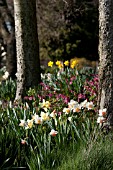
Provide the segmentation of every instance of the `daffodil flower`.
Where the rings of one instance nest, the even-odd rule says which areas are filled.
[[[49,114],[44,112],[41,112],[41,119],[45,121],[48,120],[49,120]]]
[[[87,104],[87,99],[82,102],[80,104],[81,107],[86,108]]]
[[[73,109],[73,112],[79,113],[81,111],[81,107],[79,107],[79,105]]]
[[[33,119],[29,120],[28,118],[27,123],[27,127],[26,125],[25,129],[31,129],[33,125]]]
[[[101,116],[105,117],[107,113],[107,109],[106,108],[104,109],[100,109],[99,112],[99,116]]]
[[[93,102],[87,102],[86,106],[88,110],[92,110],[94,107],[94,106]]]
[[[77,60],[73,60],[71,63],[70,67],[73,69],[77,64]]]
[[[66,66],[69,66],[69,61],[68,60],[64,62],[65,67]]]
[[[63,111],[65,114],[69,114],[70,112],[70,108],[64,108]]]
[[[106,122],[107,121],[106,118],[102,117],[98,117],[97,119],[97,123],[100,123],[101,124]]]
[[[56,63],[57,66],[61,64],[61,62],[57,60]]]
[[[78,102],[73,100],[70,100],[69,104],[68,102],[68,107],[71,109],[73,109],[77,107],[78,106]]]
[[[68,117],[68,119],[71,123],[72,120],[72,117]]]
[[[19,126],[24,127],[26,124],[25,120],[20,120],[20,122]]]
[[[22,139],[21,140],[21,144],[24,145],[26,144],[26,140]]]
[[[55,131],[53,128],[50,133],[51,136],[56,136],[58,133],[58,131]]]
[[[52,113],[51,111],[50,117],[55,118],[56,116],[56,112],[55,109]]]
[[[5,81],[9,76],[9,72],[6,71],[4,75],[2,77]]]
[[[49,61],[48,64],[49,67],[52,67],[53,66],[53,62],[51,61]]]
[[[42,107],[49,108],[50,108],[51,104],[49,101],[45,101],[45,99],[43,99],[42,106]]]

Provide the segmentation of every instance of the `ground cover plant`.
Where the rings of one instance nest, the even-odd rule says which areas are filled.
[[[16,83],[10,79],[5,81],[1,82],[0,87],[1,91],[0,106],[0,151],[0,155],[2,155],[0,161],[0,168],[5,169],[20,168],[33,170],[40,169],[38,170],[56,169],[62,165],[62,161],[66,156],[68,152],[71,157],[70,150],[74,153],[76,159],[79,154],[82,159],[82,155],[80,155],[80,151],[81,147],[87,148],[88,144],[97,140],[97,136],[99,133],[99,128],[97,125],[98,122],[102,127],[103,122],[106,123],[106,109],[98,112],[96,103],[97,101],[98,76],[92,69],[88,70],[84,69],[77,69],[77,65],[76,60],[69,64],[69,61],[62,62],[58,61],[54,64],[51,60],[47,65],[51,68],[55,64],[56,66],[53,73],[51,75],[50,73],[42,74],[42,81],[38,87],[33,89],[29,89],[26,93],[21,103],[14,101],[15,92],[16,88]]]

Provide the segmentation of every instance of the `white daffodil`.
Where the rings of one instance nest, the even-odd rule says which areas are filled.
[[[69,104],[68,102],[68,107],[71,109],[76,108],[74,107],[78,106],[78,102],[73,100],[70,100]]]
[[[35,120],[35,124],[42,124],[43,121],[41,117],[36,117],[38,118],[35,118],[34,122]]]
[[[45,120],[49,120],[49,113],[47,112],[48,113],[42,112],[41,111],[41,116],[42,120],[47,121]]]
[[[52,113],[51,111],[50,117],[55,118],[56,116],[56,112],[55,109]]]
[[[5,81],[9,76],[9,72],[6,71],[4,75],[2,77]]]
[[[68,117],[68,119],[71,123],[72,120],[72,117]]]
[[[20,120],[20,122],[19,126],[24,127],[26,123],[25,120]]]
[[[43,103],[42,101],[41,106],[44,108],[50,108],[51,104],[49,101],[45,101],[45,99],[43,99]]]
[[[70,112],[70,108],[64,108],[63,111],[65,114],[69,114]]]
[[[30,120],[29,118],[27,121],[27,127],[26,125],[25,129],[31,129],[33,125],[33,119]]]
[[[82,102],[80,104],[81,107],[86,108],[87,104],[87,99]]]

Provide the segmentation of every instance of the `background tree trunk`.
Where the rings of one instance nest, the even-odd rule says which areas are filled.
[[[13,14],[10,12],[13,10],[9,10],[9,6],[7,5],[9,5],[7,0],[1,0],[0,3],[0,35],[3,40],[3,44],[6,48],[5,47],[6,53],[6,71],[8,71],[9,75],[9,77],[14,78],[15,78],[15,74],[17,70],[16,65],[16,47],[15,38],[14,21]]]
[[[39,47],[37,29],[36,9],[36,0],[28,1],[30,0],[14,0],[14,6],[15,26],[15,33],[16,39],[17,59],[17,87],[16,96],[15,100],[19,100],[21,99],[24,92],[25,88],[37,86],[40,81],[40,70],[39,51]]]
[[[98,98],[99,106],[100,109],[107,108],[108,120],[111,125],[113,125],[113,0],[99,0],[99,54],[100,58],[99,73],[99,80],[100,78],[99,85],[99,94]]]

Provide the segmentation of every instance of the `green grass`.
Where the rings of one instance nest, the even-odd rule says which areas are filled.
[[[73,150],[69,151],[63,159],[61,165],[56,169],[59,170],[113,170],[113,139],[110,139],[112,138],[108,136],[104,140],[102,136],[101,139],[95,142],[93,141],[86,147],[87,146],[82,144],[84,143],[81,143],[80,148],[77,150]]]

